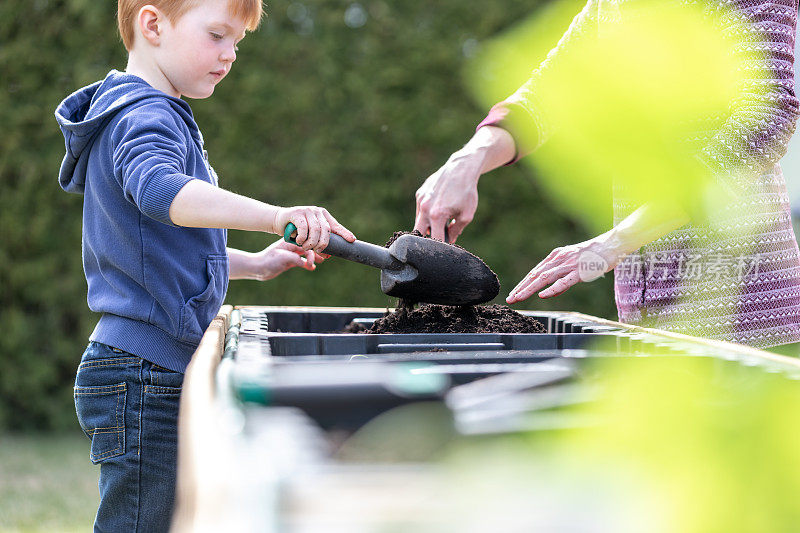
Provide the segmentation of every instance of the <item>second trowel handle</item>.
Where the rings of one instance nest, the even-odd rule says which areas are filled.
[[[337,234],[331,233],[329,237],[329,245],[321,252],[331,255],[377,268],[382,269],[397,269],[403,266],[397,259],[392,256],[386,248],[362,241],[357,240],[351,244],[342,237]],[[293,236],[298,228],[292,223],[288,223],[284,232],[284,240],[293,244],[297,244]]]

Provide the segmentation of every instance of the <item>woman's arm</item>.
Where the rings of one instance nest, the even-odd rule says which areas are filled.
[[[472,220],[478,204],[477,182],[481,175],[500,166],[513,162],[534,149],[546,139],[546,128],[540,105],[536,101],[535,89],[541,78],[560,63],[563,56],[569,54],[575,42],[595,34],[598,8],[597,0],[588,0],[581,12],[574,18],[569,28],[539,67],[533,71],[529,80],[512,95],[492,108],[489,114],[479,125],[476,132],[464,148],[452,154],[446,163],[426,180],[416,193],[416,205],[415,228],[424,234],[429,231],[432,237],[443,240],[447,230],[449,242],[454,242],[464,229]],[[512,134],[514,124],[525,124],[525,130],[537,131],[537,140],[521,145]]]
[[[540,102],[537,92],[541,84],[547,81],[549,76],[567,62],[569,56],[586,51],[580,44],[588,39],[597,39],[599,10],[598,0],[588,0],[584,7],[573,19],[570,25],[556,45],[537,68],[533,70],[528,80],[512,94],[492,107],[486,118],[479,124],[478,129],[487,126],[498,126],[510,132],[516,141],[517,149],[514,159],[508,162],[514,162],[535,150],[548,139],[553,127],[546,118],[546,110]]]

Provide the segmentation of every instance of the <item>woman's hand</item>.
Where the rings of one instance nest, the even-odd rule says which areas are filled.
[[[483,157],[478,153],[464,153],[456,152],[450,156],[447,162],[426,180],[416,193],[416,212],[414,228],[424,235],[430,232],[431,237],[444,241],[446,231],[449,242],[454,242],[464,229],[473,219],[478,203],[477,183],[480,176]]]
[[[426,180],[416,193],[416,212],[414,228],[424,234],[430,233],[431,237],[444,241],[447,230],[448,242],[453,243],[473,218],[478,204],[477,182],[481,175],[512,160],[515,154],[515,143],[510,133],[498,127],[486,126],[479,129],[464,147],[451,155],[447,162]]]
[[[283,229],[291,221],[297,228],[296,242],[304,250],[313,250],[319,253],[328,246],[330,233],[336,233],[349,242],[354,242],[355,235],[342,225],[324,208],[313,206],[295,206],[297,207],[279,208],[275,214],[274,227],[279,234],[283,234]]]
[[[579,282],[593,281],[614,268],[626,252],[607,233],[578,244],[557,248],[535,267],[527,275],[510,293],[505,302],[511,304],[522,301],[544,288],[539,294],[542,299],[559,295]]]
[[[320,254],[312,250],[306,250],[299,246],[286,242],[282,239],[275,242],[260,252],[252,253],[244,252],[240,250],[228,249],[228,253],[230,261],[230,279],[251,279],[261,281],[272,279],[292,268],[297,267],[312,271],[316,269],[316,264],[321,262],[329,256],[325,254]]]
[[[549,287],[538,294],[542,299],[559,295],[580,281],[587,282],[598,278],[615,267],[624,256],[689,222],[689,217],[680,207],[669,203],[656,204],[650,203],[642,206],[622,220],[612,229],[590,240],[577,244],[555,249],[542,261],[514,288],[506,299],[507,303],[512,304],[526,299],[536,292],[549,285]]]

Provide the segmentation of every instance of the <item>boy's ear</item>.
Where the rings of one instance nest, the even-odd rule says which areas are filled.
[[[152,45],[157,46],[160,42],[163,23],[165,19],[164,15],[159,11],[157,7],[148,4],[144,6],[139,10],[137,20],[137,25],[140,33],[144,39]]]

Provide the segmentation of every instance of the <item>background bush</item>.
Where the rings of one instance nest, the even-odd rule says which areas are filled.
[[[191,102],[223,187],[279,205],[323,204],[363,240],[382,243],[396,230],[412,228],[416,187],[467,140],[487,109],[471,100],[462,80],[463,66],[479,45],[531,13],[538,3],[527,0],[495,0],[487,2],[400,0],[365,0],[360,4],[328,0],[310,0],[304,3],[276,0],[267,6],[268,17],[260,30],[243,40],[235,68],[211,99]],[[71,393],[75,369],[97,317],[88,312],[80,251],[81,197],[61,192],[56,177],[65,146],[52,114],[59,101],[73,90],[104,77],[110,68],[124,69],[126,55],[115,30],[115,2],[106,0],[6,0],[0,5],[0,225],[3,229],[0,253],[0,359],[0,428],[43,429],[75,425]],[[530,170],[519,166],[500,169],[481,180],[479,213],[459,242],[483,258],[498,273],[503,287],[498,303],[524,274],[555,246],[585,239],[588,234],[543,197]],[[232,282],[227,303],[284,305],[393,306],[379,290],[377,272],[333,258],[314,273],[295,270],[272,282]],[[610,277],[577,287],[553,301],[532,300],[518,308],[573,310],[615,318]],[[256,251],[271,242],[271,236],[230,232],[230,246]]]

